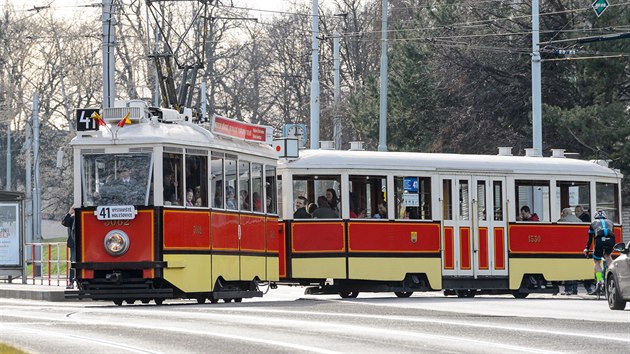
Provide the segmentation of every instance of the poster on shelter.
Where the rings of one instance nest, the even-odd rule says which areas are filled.
[[[19,205],[18,203],[0,203],[0,266],[20,266],[20,239],[19,234],[20,230],[18,209]]]

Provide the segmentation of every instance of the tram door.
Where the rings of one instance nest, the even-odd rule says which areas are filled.
[[[443,276],[466,276],[475,277],[480,276],[507,275],[506,222],[504,207],[505,195],[505,181],[501,178],[462,176],[441,176],[441,200],[443,227],[442,234],[442,252]]]

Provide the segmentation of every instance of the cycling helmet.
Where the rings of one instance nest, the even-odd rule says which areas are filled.
[[[606,219],[606,215],[605,211],[601,210],[597,211],[596,211],[594,215],[594,219]]]

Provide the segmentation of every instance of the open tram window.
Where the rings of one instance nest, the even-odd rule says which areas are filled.
[[[211,171],[210,169],[211,177],[211,195],[213,195],[212,200],[212,207],[221,209],[224,208],[224,172],[223,167],[224,154],[220,153],[213,152],[211,156]]]
[[[250,163],[245,161],[240,160],[238,163],[239,184],[238,182],[239,187],[238,200],[239,210],[244,211],[252,211],[251,205],[250,176]]]
[[[557,186],[556,193],[556,205],[559,205],[558,216],[560,219],[561,211],[566,208],[570,208],[572,212],[583,222],[590,222],[590,209],[591,211],[590,202],[590,183],[586,181],[557,181],[556,186]],[[576,208],[584,211],[579,215],[575,214],[576,212]]]
[[[515,183],[516,206],[515,215],[517,221],[542,221],[549,222],[550,220],[550,198],[549,181],[543,180],[516,180]],[[529,215],[529,219],[525,220],[522,217]],[[529,212],[525,211],[529,208]]]
[[[432,218],[431,213],[431,177],[395,177],[394,181],[396,196],[396,201],[395,210],[397,219],[414,219],[429,220]]]
[[[251,168],[252,173],[251,177],[252,185],[252,207],[254,212],[263,212],[263,184],[263,177],[262,164],[252,163]]]
[[[597,210],[602,210],[606,212],[608,219],[615,223],[620,223],[619,207],[618,209],[619,202],[618,198],[619,194],[618,189],[618,185],[615,183],[606,183],[596,182],[596,206]]]
[[[340,175],[293,175],[293,195],[295,199],[299,196],[307,197],[309,205],[313,204],[311,211],[307,206],[307,211],[312,212],[313,218],[340,218],[341,205],[339,196],[341,196]]]
[[[148,205],[152,191],[152,153],[136,152],[123,154],[83,154],[82,159],[82,176],[83,206],[109,205]]]
[[[237,210],[238,207],[237,194],[238,187],[237,182],[237,162],[235,156],[226,156],[225,161],[225,203],[226,209],[231,210]]]
[[[165,151],[163,155],[163,185],[164,205],[183,205],[185,199],[183,178],[183,162],[181,153],[166,152],[169,150],[174,150],[181,151],[181,149],[170,148],[164,147]]]
[[[276,169],[274,166],[270,166],[266,165],[265,168],[265,202],[266,212],[270,214],[276,214],[278,209],[278,195],[282,193],[278,190],[278,183],[280,180],[276,181]]]
[[[386,196],[387,184],[387,178],[383,176],[349,175],[350,189],[350,218],[365,218],[388,219],[387,212],[387,200]]]
[[[207,207],[207,170],[207,152],[202,150],[187,149],[186,164],[186,206],[191,207]]]

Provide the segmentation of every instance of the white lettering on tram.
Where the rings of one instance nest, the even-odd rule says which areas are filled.
[[[94,212],[98,220],[129,220],[134,219],[137,212],[134,206],[130,205],[125,205],[123,206],[98,206]]]

